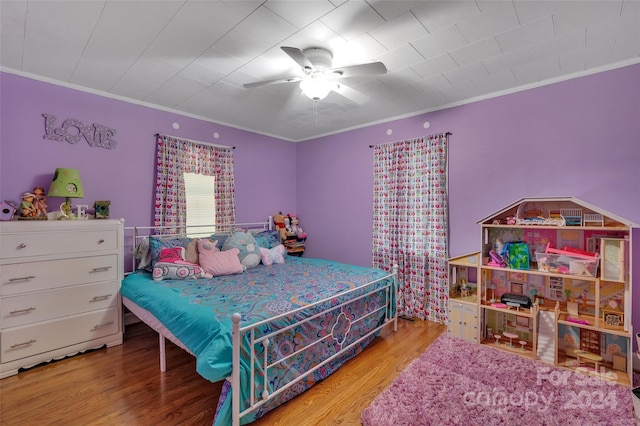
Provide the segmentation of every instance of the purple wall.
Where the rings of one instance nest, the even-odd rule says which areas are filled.
[[[237,146],[235,151],[236,217],[239,222],[262,220],[280,209],[294,210],[296,205],[295,188],[295,170],[280,165],[296,163],[296,144],[168,112],[42,82],[7,73],[0,73],[0,92],[2,96],[0,104],[0,198],[19,202],[21,194],[39,185],[48,189],[56,167],[78,168],[82,181],[85,195],[83,199],[73,200],[72,204],[87,204],[91,206],[95,200],[111,200],[110,213],[113,218],[125,218],[127,225],[151,225],[153,213],[155,146],[155,132],[224,145]],[[114,138],[118,144],[113,150],[89,146],[83,138],[75,145],[43,138],[45,130],[43,112],[57,116],[56,128],[66,119],[75,118],[88,125],[96,123],[118,130]],[[64,199],[48,199],[49,210],[55,210]],[[173,122],[179,123],[180,129],[172,129]],[[214,132],[220,133],[219,139],[213,139]]]
[[[476,221],[523,197],[538,196],[573,196],[640,224],[640,198],[637,187],[640,177],[640,118],[640,65],[635,65],[521,92],[300,143],[297,152],[297,203],[302,225],[310,235],[307,245],[308,255],[341,260],[364,265],[371,265],[371,254],[373,154],[370,145],[450,131],[449,176],[450,216],[450,255],[459,255],[479,249],[480,231]],[[422,128],[425,120],[432,124],[428,129]]]
[[[450,230],[450,256],[459,255],[480,249],[480,229],[476,221],[523,197],[544,196],[573,196],[640,224],[640,197],[637,192],[640,181],[640,65],[634,65],[521,92],[299,143],[297,154],[297,203],[302,226],[309,235],[306,254],[312,257],[329,258],[367,266],[371,265],[371,254],[373,154],[370,145],[451,131],[449,161]],[[634,262],[634,306],[640,306],[640,264],[637,253]],[[640,309],[636,309],[633,321],[636,332],[640,331]],[[636,231],[636,253],[640,252],[640,239]],[[428,130],[423,127],[424,121],[431,122]]]
[[[450,140],[449,192],[450,196],[450,256],[479,250],[480,231],[475,221],[524,196],[572,195],[640,224],[640,199],[637,188],[640,177],[640,118],[640,64],[630,66],[504,96],[295,144],[200,120],[0,72],[0,198],[18,201],[21,194],[39,184],[48,188],[55,167],[79,168],[86,195],[79,203],[92,204],[94,200],[111,199],[112,217],[124,217],[129,225],[150,224],[152,214],[155,132],[238,147],[235,152],[237,219],[243,222],[265,217],[277,211],[297,213],[308,236],[306,255],[370,266],[371,260],[373,150],[367,146],[448,131],[453,133]],[[55,115],[59,123],[68,118],[77,118],[86,124],[97,123],[117,129],[118,147],[112,151],[88,146],[83,140],[76,145],[44,139],[44,112]],[[640,288],[639,248],[634,256],[634,288]],[[636,331],[640,331],[640,309],[633,317]],[[635,291],[633,304],[640,307],[640,290]],[[62,200],[49,200],[50,210]],[[180,124],[178,131],[171,128],[174,121]],[[427,130],[422,125],[427,120],[431,125]],[[282,164],[297,164],[295,170]],[[214,132],[220,133],[220,139],[212,138]],[[636,231],[636,246],[640,239]]]

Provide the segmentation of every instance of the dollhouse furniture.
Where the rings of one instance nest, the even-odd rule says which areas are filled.
[[[20,221],[0,222],[0,379],[18,373],[19,369],[91,349],[121,344],[123,337],[120,285],[123,275],[123,220],[75,220],[71,221]]]
[[[450,335],[477,343],[478,326],[477,319],[477,283],[478,268],[480,263],[480,253],[477,252],[449,259],[448,263],[449,273],[449,295],[448,316],[449,320],[447,330]],[[491,336],[491,329],[486,332]]]
[[[577,363],[579,367],[584,360],[595,363],[595,371],[599,371],[599,363],[604,359],[600,355],[580,350],[574,352],[577,358]]]
[[[626,360],[624,356],[616,354],[613,354],[613,369],[619,371],[626,372]]]
[[[584,352],[579,349],[573,346],[566,345],[565,348],[565,356],[575,358],[576,358],[577,360],[578,356],[577,352]]]
[[[590,214],[585,214],[583,220],[583,226],[604,226],[604,217],[602,214],[592,213],[588,213]]]
[[[509,339],[509,347],[513,347],[512,341],[513,339],[517,339],[519,336],[515,333],[504,331],[506,332],[503,332],[504,337],[505,337]]]
[[[538,198],[523,198],[495,212],[480,220],[482,254],[477,276],[478,284],[475,301],[477,312],[477,342],[494,346],[499,342],[498,335],[482,334],[481,330],[498,330],[506,338],[513,336],[522,346],[531,347],[531,351],[514,351],[503,345],[497,346],[512,353],[577,370],[580,362],[593,362],[597,369],[602,368],[619,371],[614,381],[630,387],[632,380],[633,350],[631,264],[629,258],[632,243],[631,232],[640,225],[593,205],[573,197],[542,197]],[[510,241],[526,242],[530,252],[529,269],[513,269],[489,256]],[[505,294],[535,295],[531,309],[516,309],[505,303],[496,303]],[[619,353],[611,353],[606,350],[611,345],[617,345]]]

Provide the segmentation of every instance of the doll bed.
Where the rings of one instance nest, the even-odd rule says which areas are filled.
[[[363,349],[385,325],[393,323],[396,328],[395,296],[395,275],[378,270],[317,259],[286,257],[284,264],[260,265],[241,274],[198,279],[153,281],[149,272],[137,271],[127,276],[122,285],[123,304],[132,312],[160,334],[161,368],[164,372],[164,337],[196,356],[196,371],[211,382],[226,379],[213,425],[246,424],[302,392],[326,377]]]

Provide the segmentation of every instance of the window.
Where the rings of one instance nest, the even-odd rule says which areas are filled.
[[[209,235],[215,232],[216,227],[211,225],[216,223],[215,206],[215,176],[207,176],[199,174],[185,172],[183,175],[185,183],[186,211],[186,217],[187,235],[192,237],[202,235]]]

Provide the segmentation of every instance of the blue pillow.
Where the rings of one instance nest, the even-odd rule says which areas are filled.
[[[225,241],[232,235],[229,233],[215,233],[210,236],[210,238],[217,241],[216,247],[220,250],[222,250],[222,246],[223,248]]]
[[[238,248],[239,252],[238,256],[241,264],[245,266],[247,269],[256,267],[261,262],[259,247],[253,235],[249,232],[237,231],[227,238],[222,247],[222,252],[234,248]]]
[[[265,230],[253,235],[258,245],[263,248],[270,249],[277,246],[281,244],[279,231],[276,231]]]

